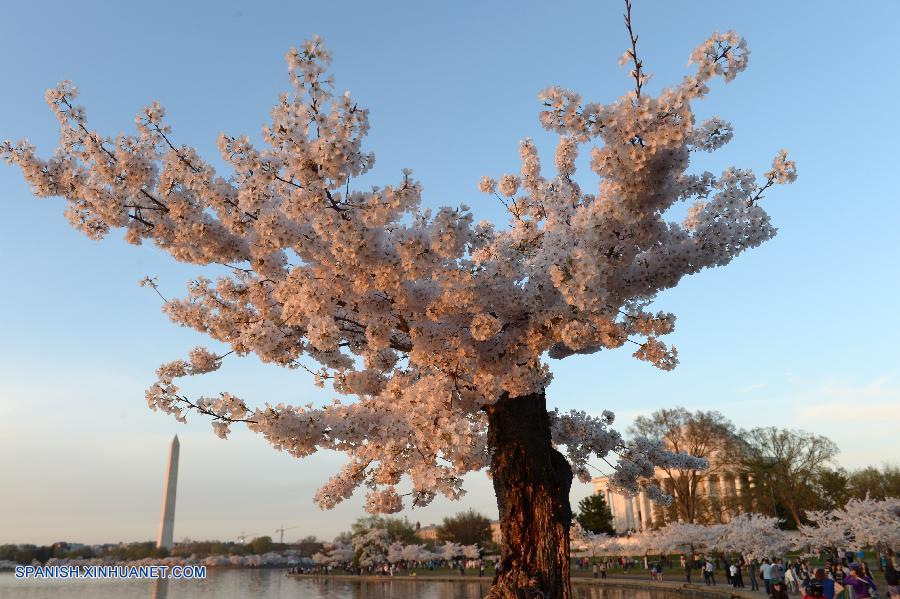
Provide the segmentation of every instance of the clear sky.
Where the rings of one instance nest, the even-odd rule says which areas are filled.
[[[742,427],[777,425],[827,434],[841,446],[840,464],[849,467],[898,461],[900,409],[898,285],[897,109],[898,86],[896,33],[900,4],[893,2],[680,2],[636,0],[634,19],[651,91],[682,79],[690,50],[715,30],[735,29],[747,38],[752,52],[749,69],[728,87],[717,81],[709,98],[695,107],[701,117],[717,114],[735,124],[734,142],[697,165],[714,171],[730,164],[765,171],[777,150],[786,146],[799,164],[798,183],[773,190],[764,201],[780,231],[775,239],[723,269],[705,271],[660,297],[656,306],[679,315],[674,341],[683,363],[672,373],[662,373],[620,351],[554,362],[550,399],[557,407],[615,411],[623,429],[636,414],[676,405],[721,411]],[[591,101],[612,101],[632,85],[616,61],[627,45],[620,1],[586,2],[153,2],[20,2],[4,5],[0,28],[4,50],[0,65],[0,138],[29,137],[45,156],[56,146],[56,122],[43,101],[43,92],[65,77],[79,85],[92,127],[108,133],[131,129],[135,112],[154,99],[165,105],[177,139],[215,160],[218,132],[258,136],[278,93],[290,89],[283,57],[289,47],[318,32],[332,49],[337,85],[372,110],[368,147],[378,155],[371,182],[395,182],[402,167],[413,168],[430,206],[468,203],[479,218],[503,219],[502,209],[476,191],[478,177],[518,170],[517,141],[532,136],[546,153],[553,142],[539,127],[537,92],[552,83],[576,89]],[[273,535],[277,526],[291,527],[285,539],[311,534],[330,539],[362,513],[360,497],[322,513],[310,502],[314,490],[341,464],[341,456],[322,454],[301,462],[271,449],[263,439],[237,428],[229,441],[217,440],[201,417],[183,425],[147,409],[143,393],[159,363],[180,357],[204,338],[170,324],[160,311],[160,299],[136,282],[147,274],[158,274],[163,292],[177,296],[197,268],[174,265],[155,249],[127,246],[116,233],[97,244],[67,226],[61,200],[34,200],[17,170],[0,164],[0,253],[4,255],[0,318],[0,542],[151,540],[156,535],[168,442],[176,432],[182,441],[175,537],[235,539],[240,533]],[[329,397],[302,372],[281,372],[250,357],[188,386],[194,393],[230,390],[252,401],[320,401]],[[441,500],[406,515],[425,524],[468,506],[496,515],[491,486],[483,473],[475,473],[463,502]],[[590,492],[589,486],[575,484],[573,503]],[[596,185],[593,175],[580,169],[585,187]]]

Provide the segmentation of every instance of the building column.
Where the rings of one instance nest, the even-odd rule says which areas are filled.
[[[632,498],[624,496],[625,502],[625,530],[635,529],[634,522],[635,522],[635,518],[633,502]]]
[[[644,494],[642,490],[634,499],[637,505],[638,509],[638,521],[639,530],[643,531],[645,528],[646,515],[645,511]]]
[[[735,486],[736,504],[739,509],[739,513],[743,513],[745,510],[745,506],[743,490],[743,482],[741,478],[741,473],[736,473],[734,478],[735,482]]]
[[[642,511],[644,522],[644,530],[648,530],[652,529],[653,524],[652,509],[652,503],[646,493],[647,492],[642,492],[641,495],[643,505],[642,506]]]
[[[756,511],[755,498],[755,482],[752,475],[748,474],[747,478],[748,480],[749,506],[751,511]]]

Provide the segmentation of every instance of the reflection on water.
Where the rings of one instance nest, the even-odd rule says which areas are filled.
[[[462,580],[455,582],[388,579],[376,582],[317,579],[294,579],[286,577],[283,570],[208,570],[208,579],[202,580],[16,580],[11,573],[0,573],[0,596],[4,599],[277,599],[482,599],[489,586],[490,578]],[[578,599],[675,599],[680,596],[675,594],[625,589],[608,589],[579,585],[575,582],[574,597]]]
[[[628,589],[601,588],[596,586],[580,585],[576,582],[573,586],[573,597],[576,599],[684,599],[684,595],[659,591],[652,591]]]
[[[168,579],[158,579],[153,582],[153,585],[151,595],[151,599],[167,599],[168,591]]]

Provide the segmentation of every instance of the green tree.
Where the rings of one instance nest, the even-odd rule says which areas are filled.
[[[821,508],[820,484],[830,464],[839,452],[837,445],[826,437],[802,431],[767,427],[753,429],[742,436],[746,440],[744,464],[758,483],[756,489],[763,494],[757,499],[762,507],[771,507],[774,516],[789,516],[792,527],[803,524],[806,510]],[[779,513],[779,505],[787,514]]]
[[[578,505],[578,514],[575,518],[584,530],[596,534],[602,533],[611,534],[615,532],[612,525],[612,515],[602,495],[598,493],[585,498],[580,501]]]
[[[882,500],[888,497],[900,497],[900,468],[890,465],[885,465],[881,469],[871,466],[857,470],[849,474],[848,486],[850,496],[859,499],[863,499],[867,496],[873,499]]]
[[[491,530],[491,522],[488,517],[472,509],[470,509],[450,517],[445,517],[437,532],[440,541],[449,541],[465,545],[479,544],[483,548],[486,543],[490,542],[492,537]]]
[[[262,536],[253,539],[249,544],[251,551],[255,554],[259,555],[271,551],[273,547],[273,543],[270,536]]]
[[[311,557],[322,549],[323,543],[318,540],[316,536],[312,535],[313,536],[308,536],[302,539],[293,546],[299,553],[301,557]]]
[[[850,493],[850,477],[844,469],[840,468],[831,469],[823,468],[820,473],[818,480],[819,495],[820,503],[818,509],[834,510],[843,507],[851,496]]]

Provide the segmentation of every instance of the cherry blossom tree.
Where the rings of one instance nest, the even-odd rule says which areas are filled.
[[[316,564],[325,565],[331,565],[346,564],[352,562],[354,555],[354,551],[352,545],[335,542],[333,543],[325,543],[320,551],[313,555],[312,559]]]
[[[842,508],[836,510],[822,510],[808,511],[806,515],[810,523],[798,526],[795,548],[803,551],[812,550],[812,554],[823,549],[836,557],[838,548],[850,546],[850,532],[847,527]]]
[[[293,93],[280,96],[259,148],[242,135],[222,134],[217,144],[231,171],[220,175],[195,149],[177,141],[158,102],[136,115],[136,132],[109,136],[90,128],[74,84],[65,81],[45,95],[60,127],[60,146],[50,158],[41,158],[29,142],[3,142],[2,158],[20,167],[35,195],[64,197],[70,224],[94,240],[119,227],[130,244],[152,243],[178,261],[204,268],[181,299],[165,299],[163,310],[175,324],[193,328],[230,349],[216,352],[203,347],[160,367],[146,397],[150,406],[183,421],[190,411],[210,416],[215,433],[225,438],[232,424],[243,423],[279,449],[301,458],[323,449],[344,452],[349,461],[314,497],[320,506],[329,509],[363,486],[369,512],[398,512],[406,501],[421,507],[438,496],[461,498],[464,474],[489,467],[497,497],[503,538],[501,569],[489,597],[514,597],[526,590],[551,598],[569,598],[569,489],[574,475],[588,480],[587,460],[619,454],[613,483],[626,494],[642,489],[661,502],[669,499],[651,480],[655,467],[698,468],[705,462],[667,450],[660,442],[638,438],[626,445],[607,410],[600,416],[547,409],[546,392],[552,376],[547,360],[635,345],[634,356],[666,371],[676,367],[678,353],[659,339],[673,331],[675,315],[649,309],[657,294],[702,269],[726,265],[739,254],[772,238],[777,233],[760,201],[772,185],[794,181],[796,167],[781,150],[761,181],[748,169],[730,167],[720,174],[688,172],[692,153],[717,150],[732,138],[732,125],[717,117],[697,123],[691,104],[707,95],[715,78],[730,82],[748,65],[746,42],[733,32],[715,33],[690,54],[696,70],[655,97],[649,95],[626,1],[630,45],[621,62],[631,64],[635,88],[610,104],[586,102],[575,92],[554,86],[541,93],[540,124],[560,137],[551,169],[543,168],[534,141],[521,142],[522,172],[481,180],[479,189],[505,203],[511,216],[507,227],[477,221],[468,206],[421,208],[422,186],[408,169],[386,186],[355,190],[352,182],[372,168],[375,156],[363,148],[369,114],[347,93],[338,93],[328,72],[330,55],[318,37],[286,53]],[[178,379],[219,370],[226,356],[251,354],[268,363],[307,371],[342,397],[327,405],[290,406],[273,397],[261,407],[230,393],[192,399],[179,390]],[[596,192],[585,192],[576,180],[576,157],[589,146],[591,170],[602,179]],[[673,221],[669,209],[682,201],[691,205],[683,222]]]
[[[698,524],[673,522],[660,529],[656,532],[658,549],[663,553],[688,553],[692,556],[700,549],[710,549],[714,547],[716,534],[718,525],[707,526]]]
[[[589,553],[593,557],[619,554],[620,548],[617,537],[604,533],[594,533],[586,530],[576,521],[572,523],[570,530],[570,541],[571,549],[576,551]]]
[[[392,544],[387,531],[381,528],[374,528],[367,531],[354,535],[351,542],[355,558],[362,566],[369,566],[386,562]]]
[[[884,551],[888,548],[900,545],[900,498],[890,497],[883,500],[865,499],[851,499],[845,506],[842,516],[855,543],[858,548],[869,547]]]
[[[826,549],[835,554],[837,549],[842,547],[867,548],[874,548],[881,551],[900,545],[900,498],[887,498],[883,500],[867,499],[850,499],[844,508],[828,511],[812,511],[807,514],[812,524],[799,526],[797,544],[798,548]]]
[[[465,549],[463,545],[450,541],[446,541],[444,544],[436,548],[436,553],[439,557],[441,559],[448,561],[454,560],[458,557],[463,557],[465,554]]]
[[[748,558],[754,558],[761,559],[766,557],[781,556],[793,545],[792,540],[787,533],[778,528],[778,519],[760,514],[754,513],[746,513],[734,517],[725,524],[713,526],[715,539],[713,545],[721,552],[741,554]]]
[[[413,544],[409,545],[405,545],[401,553],[402,559],[406,561],[424,561],[435,558],[435,554],[427,549],[424,544]]]

